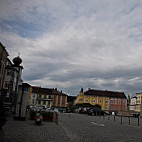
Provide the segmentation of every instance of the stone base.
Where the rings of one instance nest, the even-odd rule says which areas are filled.
[[[4,142],[4,131],[0,130],[0,142]]]
[[[26,119],[26,117],[14,117],[14,121],[15,120],[25,121]]]

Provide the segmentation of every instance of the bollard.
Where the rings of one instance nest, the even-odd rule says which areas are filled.
[[[58,115],[56,111],[56,118],[55,122],[56,120],[56,124],[58,124]]]
[[[130,124],[130,117],[128,117],[129,121],[129,126]]]
[[[138,127],[139,125],[139,115],[138,117]]]
[[[114,116],[114,122],[115,120],[115,114]]]
[[[122,123],[122,115],[121,117],[121,125]]]
[[[105,114],[104,113],[103,117],[103,121],[105,117],[104,118]]]

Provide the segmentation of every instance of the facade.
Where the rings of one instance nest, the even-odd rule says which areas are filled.
[[[12,99],[8,97],[12,97],[10,96],[13,92],[13,83],[14,77],[13,66],[12,68],[13,65],[11,61],[7,58],[7,64],[5,70],[5,76],[3,86],[4,91],[5,89],[5,94],[6,98],[11,100]]]
[[[0,43],[0,92],[3,87],[5,72],[5,68],[7,64],[7,56],[9,56],[8,52],[7,51],[4,46],[3,46],[1,42]]]
[[[21,86],[23,81],[21,79],[22,71],[23,67],[20,64],[22,63],[22,59],[18,56],[17,58],[16,56],[13,60],[13,64],[8,58],[7,61],[7,65],[5,69],[5,76],[3,85],[4,95],[7,99],[7,102],[13,103],[14,104],[18,95],[18,87],[20,84]]]
[[[73,105],[75,100],[76,100],[76,96],[67,96],[67,108],[70,108],[68,109],[72,108]]]
[[[65,108],[67,105],[67,95],[62,92],[63,91],[58,91],[57,89],[51,88],[53,89],[47,88],[43,88],[36,86],[31,86],[29,90],[28,100],[27,102],[27,106],[31,106],[32,104],[32,106],[37,105],[44,105],[48,108]]]
[[[61,92],[59,91],[55,88],[55,90],[54,88],[52,92],[53,92],[52,108],[58,108],[56,107],[61,108],[66,108],[67,106],[67,95],[63,93],[62,94],[62,90]]]
[[[39,91],[41,87],[35,86],[31,86],[31,94],[30,92],[28,100],[29,104],[27,105],[33,105],[33,106],[37,104],[37,100]]]
[[[7,58],[7,64],[5,68],[5,76],[3,86],[4,89],[9,89],[10,85],[9,87],[11,81],[13,81],[14,75],[13,74],[13,70],[12,66],[13,66],[12,62]]]
[[[129,109],[129,110],[134,111],[136,110],[136,99],[137,101],[136,97],[132,97],[130,102]]]
[[[142,93],[137,93],[136,96],[136,107],[135,111],[136,111],[140,112],[141,110],[142,98]]]
[[[94,106],[97,105],[99,105],[100,106],[102,110],[111,111],[122,111],[126,110],[127,106],[127,100],[125,94],[122,92],[105,91],[97,90],[88,89],[88,91],[84,92],[83,93],[83,89],[81,89],[81,90],[75,101],[75,104],[79,104],[88,103]]]
[[[37,98],[37,105],[44,105],[49,108],[51,108],[52,104],[52,89],[46,88],[40,88],[39,91]]]

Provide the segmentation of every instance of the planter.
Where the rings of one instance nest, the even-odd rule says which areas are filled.
[[[43,116],[43,121],[53,121],[53,117],[51,116]]]
[[[4,131],[2,130],[0,130],[0,142],[4,142]]]

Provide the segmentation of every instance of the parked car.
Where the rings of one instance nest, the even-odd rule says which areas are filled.
[[[90,108],[87,113],[89,114],[87,115],[106,115],[108,114],[104,111],[100,109],[92,108]]]
[[[46,111],[47,109],[47,107],[43,105],[34,105],[36,106],[31,106],[30,109],[36,111]]]

